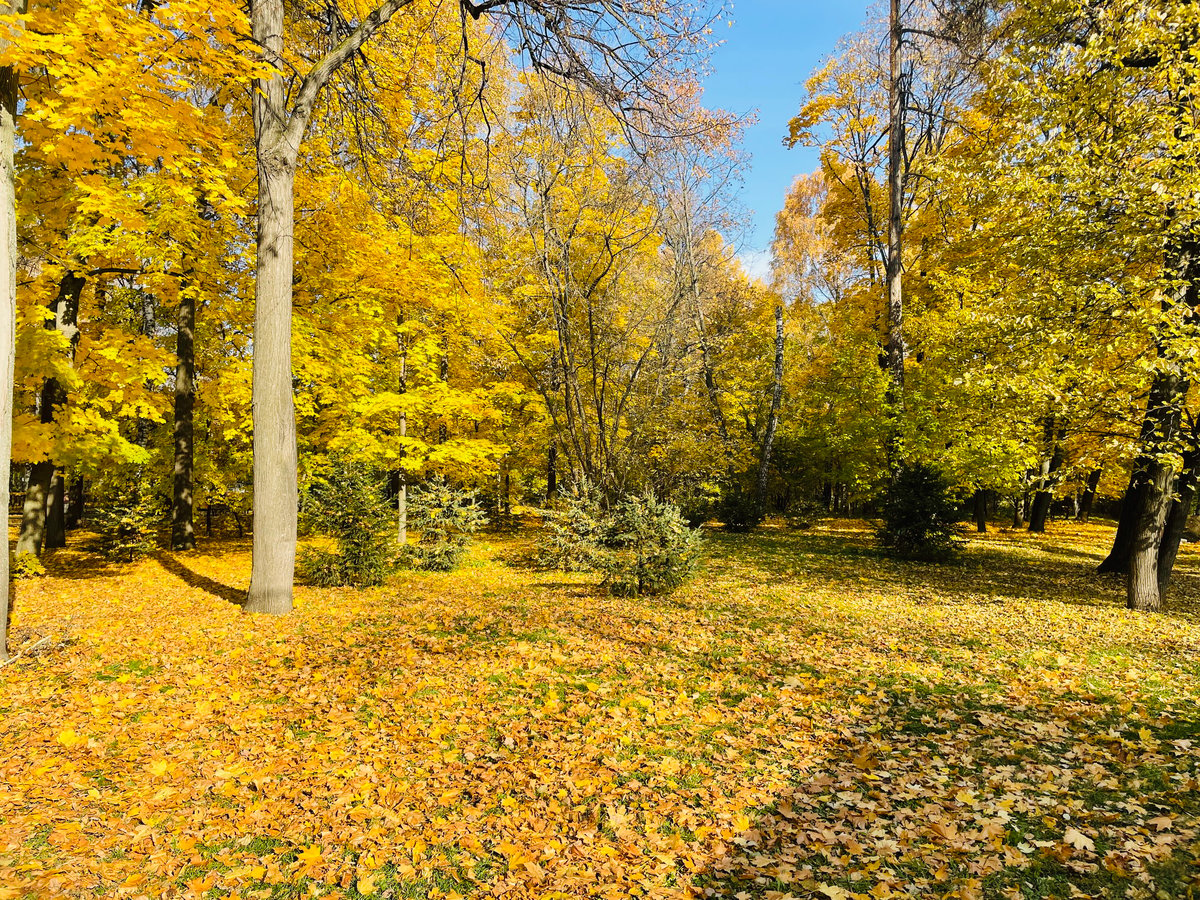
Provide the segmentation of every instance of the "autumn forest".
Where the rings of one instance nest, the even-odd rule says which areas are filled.
[[[696,0],[0,0],[0,505],[9,508],[9,550],[0,560],[0,900],[59,898],[735,898],[739,900],[1186,898],[1200,896],[1200,391],[1200,8],[1190,0],[881,0],[804,70],[788,73],[790,117],[712,103],[713,59],[767,3]],[[754,128],[797,159],[757,266],[746,199]]]

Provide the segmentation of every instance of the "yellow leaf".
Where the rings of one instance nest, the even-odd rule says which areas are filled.
[[[373,873],[359,877],[357,881],[357,889],[360,894],[366,895],[370,895],[374,893],[376,889],[376,880],[377,876]]]

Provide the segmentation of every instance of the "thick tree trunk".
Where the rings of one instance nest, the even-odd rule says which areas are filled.
[[[1165,365],[1154,376],[1148,398],[1146,415],[1141,432],[1143,456],[1135,467],[1130,492],[1136,487],[1141,495],[1131,541],[1132,547],[1128,562],[1127,606],[1135,610],[1159,610],[1161,606],[1158,564],[1164,529],[1172,501],[1173,466],[1167,456],[1179,429],[1182,402],[1187,392],[1187,381],[1182,377],[1178,362],[1166,360],[1160,345],[1160,359]],[[1191,246],[1181,249],[1181,272],[1195,277],[1194,267],[1200,260]],[[1164,302],[1194,303],[1195,286],[1185,279],[1182,297]]]
[[[293,155],[259,152],[259,200],[253,376],[252,381],[254,483],[252,571],[245,611],[282,615],[291,611],[296,544],[298,503],[297,452],[291,366],[291,311],[293,256]],[[257,109],[262,103],[256,95],[256,127],[266,112]]]
[[[987,533],[987,505],[988,495],[986,490],[981,488],[976,491],[974,495],[974,515],[977,531],[979,533]]]
[[[755,504],[760,513],[765,509],[766,492],[773,444],[778,425],[782,394],[785,344],[784,333],[783,307],[780,303],[775,309],[776,334],[775,339],[775,353],[771,401],[767,424],[764,434],[760,463],[756,485]]]
[[[1133,540],[1142,511],[1144,500],[1144,491],[1137,478],[1138,467],[1146,465],[1142,459],[1135,463],[1134,472],[1122,500],[1112,549],[1096,570],[1102,574],[1125,574],[1128,570],[1129,561],[1133,547]]]
[[[1132,610],[1153,611],[1161,609],[1158,565],[1164,527],[1171,504],[1171,485],[1174,475],[1172,466],[1164,460],[1154,460],[1142,475],[1145,495],[1133,540],[1133,551],[1130,557],[1127,581],[1127,607]]]
[[[47,496],[44,547],[49,548],[62,548],[66,546],[66,487],[64,473],[59,469],[55,469],[51,479],[49,490]]]
[[[283,75],[273,75],[256,83],[252,99],[258,178],[258,212],[253,373],[252,378],[253,453],[253,519],[252,570],[245,612],[284,615],[292,610],[298,507],[297,454],[291,361],[294,195],[294,170],[300,135],[290,137]],[[269,63],[283,58],[284,0],[253,0],[251,7],[253,37]]]
[[[4,516],[3,551],[0,555],[0,661],[8,659],[7,642],[9,609],[11,596],[9,571],[8,514],[10,498],[10,472],[12,425],[12,402],[14,386],[17,243],[14,154],[15,150],[17,105],[19,89],[18,73],[11,67],[0,67],[0,509]],[[10,1],[0,6],[0,12],[11,14],[25,13],[25,0]],[[18,21],[12,28],[19,29],[23,26]]]
[[[40,556],[43,548],[48,500],[54,472],[54,463],[45,460],[31,465],[27,484],[21,526],[15,554]]]
[[[1076,518],[1081,523],[1089,522],[1102,473],[1101,469],[1097,468],[1091,471],[1088,475],[1084,491],[1080,500]]]
[[[194,335],[196,311],[196,300],[194,286],[186,282],[181,285],[178,309],[173,436],[174,440],[174,460],[172,506],[172,550],[193,550],[196,546],[194,519],[194,434],[195,378]]]
[[[1160,597],[1164,596],[1170,580],[1197,489],[1197,476],[1200,465],[1200,448],[1192,446],[1183,456],[1183,466],[1165,523],[1159,552],[1157,573]]]
[[[552,442],[548,448],[547,459],[547,501],[553,500],[557,494],[557,446]]]

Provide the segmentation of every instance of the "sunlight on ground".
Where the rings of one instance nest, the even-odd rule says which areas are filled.
[[[451,575],[403,575],[383,590],[297,590],[298,612],[287,619],[246,618],[235,605],[250,571],[247,543],[219,543],[198,554],[163,554],[129,567],[103,567],[81,551],[61,552],[48,577],[19,583],[13,649],[38,648],[0,671],[0,897],[451,897],[700,896],[785,898],[1188,896],[1197,853],[1200,566],[1186,548],[1166,615],[1126,613],[1120,583],[1091,574],[1112,532],[1103,526],[1056,526],[1050,535],[994,534],[973,538],[960,566],[906,565],[880,558],[861,523],[832,522],[803,531],[769,529],[750,537],[710,534],[705,572],[671,598],[632,601],[604,596],[588,579],[526,567],[524,540],[489,534],[464,570]]]

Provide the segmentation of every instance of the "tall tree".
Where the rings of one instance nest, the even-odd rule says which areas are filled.
[[[253,381],[254,452],[254,542],[247,612],[280,614],[291,611],[296,542],[297,466],[295,415],[291,386],[291,332],[295,171],[300,145],[321,92],[338,70],[357,55],[393,16],[414,0],[389,0],[374,7],[304,74],[291,94],[284,74],[290,67],[284,41],[288,32],[284,0],[251,0],[251,28],[264,62],[274,70],[257,81],[252,100],[258,175],[258,220],[255,295],[255,351]],[[671,0],[554,0],[528,3],[515,0],[460,1],[464,24],[488,12],[501,17],[500,28],[534,69],[563,82],[584,82],[632,128],[644,133],[650,125],[645,118],[669,98],[663,85],[688,54],[700,49],[710,18]]]
[[[12,433],[12,405],[15,356],[17,243],[15,158],[19,81],[17,69],[11,65],[0,66],[0,514],[8,516]],[[8,658],[7,642],[10,599],[8,538],[6,529],[0,560],[0,662]],[[20,15],[26,11],[26,0],[8,0],[0,9],[5,15]],[[17,25],[15,34],[9,36],[8,41],[19,41],[21,26]]]

